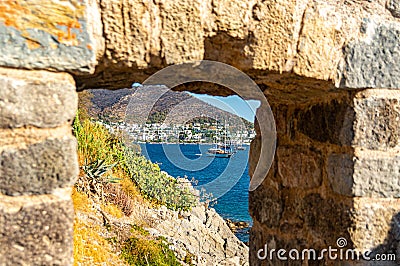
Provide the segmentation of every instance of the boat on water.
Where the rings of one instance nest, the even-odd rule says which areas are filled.
[[[212,148],[208,149],[207,153],[210,157],[211,156],[219,158],[230,158],[235,152],[235,151],[231,143],[229,145],[227,142],[227,136],[226,121],[224,124],[224,143],[216,143]]]
[[[215,146],[209,149],[208,149],[207,153],[208,155],[220,158],[230,158],[234,153],[234,151],[230,145],[224,144],[219,144],[221,143],[214,145]]]

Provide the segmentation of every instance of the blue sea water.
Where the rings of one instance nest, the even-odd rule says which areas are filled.
[[[193,178],[198,181],[196,188],[204,187],[207,193],[211,193],[217,198],[217,202],[213,207],[222,217],[230,219],[234,221],[244,221],[252,225],[252,220],[248,211],[248,189],[250,178],[248,174],[248,153],[249,147],[245,150],[241,150],[236,153],[230,158],[219,158],[211,157],[206,155],[207,149],[211,148],[211,145],[183,144],[145,144],[141,144],[142,152],[151,161],[160,165],[160,169],[175,177],[181,177],[186,176],[190,179]],[[249,228],[236,233],[237,237],[244,242],[248,241],[248,234]]]

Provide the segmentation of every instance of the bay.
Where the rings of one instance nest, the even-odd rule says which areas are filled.
[[[208,193],[219,196],[217,199],[216,204],[212,206],[223,218],[235,221],[244,221],[252,225],[252,220],[248,211],[248,188],[250,180],[248,173],[248,156],[249,148],[247,145],[245,150],[239,150],[230,158],[218,158],[207,156],[206,151],[212,146],[205,144],[153,144],[147,143],[141,145],[143,155],[154,163],[158,163],[161,170],[175,177],[182,177],[186,176],[189,180],[193,178],[199,182],[194,187],[198,189],[204,187]],[[235,233],[242,242],[248,242],[250,228],[246,228]]]

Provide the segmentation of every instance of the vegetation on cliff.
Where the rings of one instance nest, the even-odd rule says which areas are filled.
[[[73,127],[74,134],[78,141],[78,149],[79,161],[81,168],[79,177],[74,187],[72,196],[76,214],[74,229],[74,256],[76,265],[89,264],[94,265],[104,263],[115,265],[141,265],[144,260],[150,265],[180,265],[173,253],[168,248],[168,244],[164,239],[151,236],[142,228],[148,226],[148,221],[140,218],[140,214],[132,215],[141,206],[154,206],[165,205],[172,210],[186,210],[195,204],[197,199],[188,188],[180,186],[175,179],[160,171],[159,166],[147,160],[138,153],[137,147],[128,147],[123,142],[121,136],[111,133],[104,127],[89,118],[85,109],[81,109],[76,117]]]

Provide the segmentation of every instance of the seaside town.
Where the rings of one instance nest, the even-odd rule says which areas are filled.
[[[106,122],[102,121],[101,123],[111,130],[120,130],[128,133],[130,138],[133,142],[144,143],[142,142],[155,143],[196,143],[207,144],[222,142],[227,142],[238,145],[249,145],[251,141],[255,136],[255,132],[253,128],[245,127],[238,127],[230,124],[206,122],[179,124],[172,124],[168,125],[161,123],[132,124],[128,124],[124,122]]]

